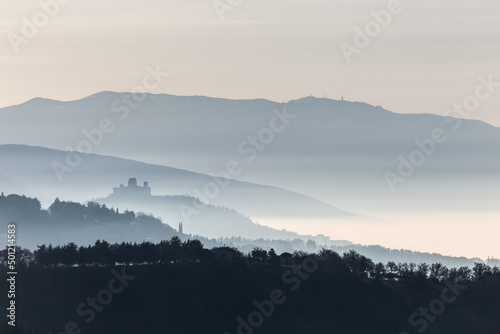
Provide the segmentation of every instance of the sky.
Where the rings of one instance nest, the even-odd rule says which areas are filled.
[[[144,80],[148,68],[160,68],[169,74],[168,79],[150,92],[180,95],[200,95],[238,99],[262,98],[283,102],[311,95],[365,102],[399,113],[429,113],[440,114],[473,93],[480,76],[492,76],[500,82],[500,19],[500,2],[493,0],[418,0],[402,0],[397,8],[378,30],[371,13],[389,9],[392,0],[286,0],[123,0],[119,2],[106,0],[1,0],[0,12],[0,107],[20,104],[34,97],[42,97],[60,100],[76,100],[101,91],[130,91]],[[500,91],[481,103],[480,108],[469,117],[500,126]],[[372,26],[370,41],[351,54],[349,64],[341,49],[341,42],[356,47],[354,40],[356,26],[362,31]],[[48,8],[51,15],[44,14],[42,5]],[[26,28],[36,23],[36,32]]]

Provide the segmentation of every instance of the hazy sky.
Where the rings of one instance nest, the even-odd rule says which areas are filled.
[[[445,109],[474,93],[478,76],[491,74],[500,82],[500,2],[493,0],[401,0],[401,13],[392,15],[390,23],[371,39],[370,44],[352,56],[352,62],[348,64],[339,47],[340,42],[353,43],[356,25],[362,29],[373,19],[370,12],[385,9],[390,1],[372,0],[230,0],[237,5],[225,14],[222,22],[214,7],[214,0],[72,0],[56,9],[45,26],[18,45],[20,51],[15,53],[8,36],[21,36],[25,18],[32,23],[35,18],[44,25],[39,0],[1,0],[0,9],[0,107],[18,104],[37,96],[63,100],[78,99],[103,90],[128,91],[142,82],[147,66],[158,66],[170,72],[170,76],[154,93],[163,93],[234,98],[265,98],[281,102],[309,95],[321,96],[326,92],[330,98],[364,101],[397,112],[442,114]],[[500,126],[500,86],[498,92],[482,104],[473,117]],[[42,0],[42,4],[56,0]]]

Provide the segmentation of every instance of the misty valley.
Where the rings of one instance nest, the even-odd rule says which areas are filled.
[[[385,334],[434,333],[497,333],[500,328],[500,261],[498,257],[498,200],[500,129],[486,123],[424,114],[399,114],[363,103],[312,97],[281,103],[264,100],[233,100],[145,93],[120,120],[111,106],[134,100],[135,93],[102,92],[80,100],[65,102],[37,98],[16,106],[0,109],[0,276],[0,289],[6,316],[0,322],[0,333],[218,333],[222,334],[295,333]],[[45,117],[57,119],[59,123],[45,122]]]
[[[0,0],[0,308],[0,334],[305,334],[500,334],[500,112],[500,1],[322,0],[190,0],[44,0],[28,1]]]

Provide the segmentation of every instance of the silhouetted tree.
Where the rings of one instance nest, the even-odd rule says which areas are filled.
[[[375,264],[373,268],[373,276],[377,279],[379,280],[385,278],[386,274],[386,271],[385,267],[383,263],[379,262],[380,263]]]
[[[268,252],[262,248],[256,247],[251,251],[251,257],[252,257],[254,261],[261,262],[265,262],[268,258]]]
[[[292,254],[287,252],[283,252],[280,256],[281,262],[281,264],[285,266],[289,266],[293,265],[293,256]]]
[[[477,281],[478,281],[487,277],[491,275],[492,274],[491,267],[483,263],[478,262],[477,261],[472,269],[473,275],[473,279]]]
[[[34,258],[34,254],[30,250],[22,248],[19,246],[14,246],[15,251],[12,255],[12,248],[7,247],[0,251],[0,262],[3,267],[7,267],[13,264],[9,261],[14,261],[14,265],[15,267],[14,271],[28,268],[31,263],[33,262]],[[9,259],[9,255],[12,257]]]
[[[459,268],[452,268],[449,270],[448,279],[449,280],[453,282],[456,281],[468,281],[471,279],[471,275],[472,271],[470,268],[466,267],[461,267]]]
[[[78,248],[76,244],[72,242],[71,242],[66,245],[62,247],[61,254],[61,262],[62,264],[67,266],[71,266],[77,263]]]
[[[178,236],[173,236],[175,237],[172,237],[169,243],[169,250],[171,253],[172,258],[174,262],[176,262],[180,261],[181,255],[182,246],[182,242]]]
[[[423,280],[427,279],[430,268],[428,264],[424,263],[421,263],[417,265],[416,276],[418,279]]]
[[[92,263],[97,265],[102,264],[109,265],[113,265],[115,264],[115,260],[113,258],[113,254],[109,243],[106,241],[97,240],[92,250],[91,255],[92,259]]]
[[[281,261],[281,260],[280,256],[278,256],[273,248],[271,248],[268,254],[270,263],[275,265],[280,263]]]
[[[37,246],[38,249],[34,252],[34,255],[36,260],[36,264],[40,265],[41,266],[47,266],[49,263],[48,249],[46,245],[44,244],[40,245],[42,246]]]
[[[185,258],[187,262],[199,262],[203,260],[204,256],[204,250],[203,245],[200,241],[195,239],[196,240],[190,240],[186,241],[183,245],[184,252],[185,254]]]
[[[441,281],[447,279],[449,272],[448,268],[442,264],[440,263],[435,263],[431,265],[430,269],[430,273],[429,277],[434,280]]]
[[[398,266],[395,262],[391,261],[389,261],[387,265],[387,271],[386,276],[389,280],[393,280],[399,278],[399,270]]]
[[[343,257],[342,257],[345,262],[350,269],[352,273],[361,277],[365,278],[372,274],[373,272],[374,265],[373,261],[353,250],[349,250],[351,251],[344,253]]]

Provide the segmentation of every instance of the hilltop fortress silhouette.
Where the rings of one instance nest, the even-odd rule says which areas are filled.
[[[151,197],[151,189],[147,181],[143,182],[143,186],[139,186],[137,183],[137,179],[135,178],[130,178],[128,182],[128,186],[124,186],[123,184],[120,184],[120,187],[113,188],[113,195],[116,196],[140,196]]]

